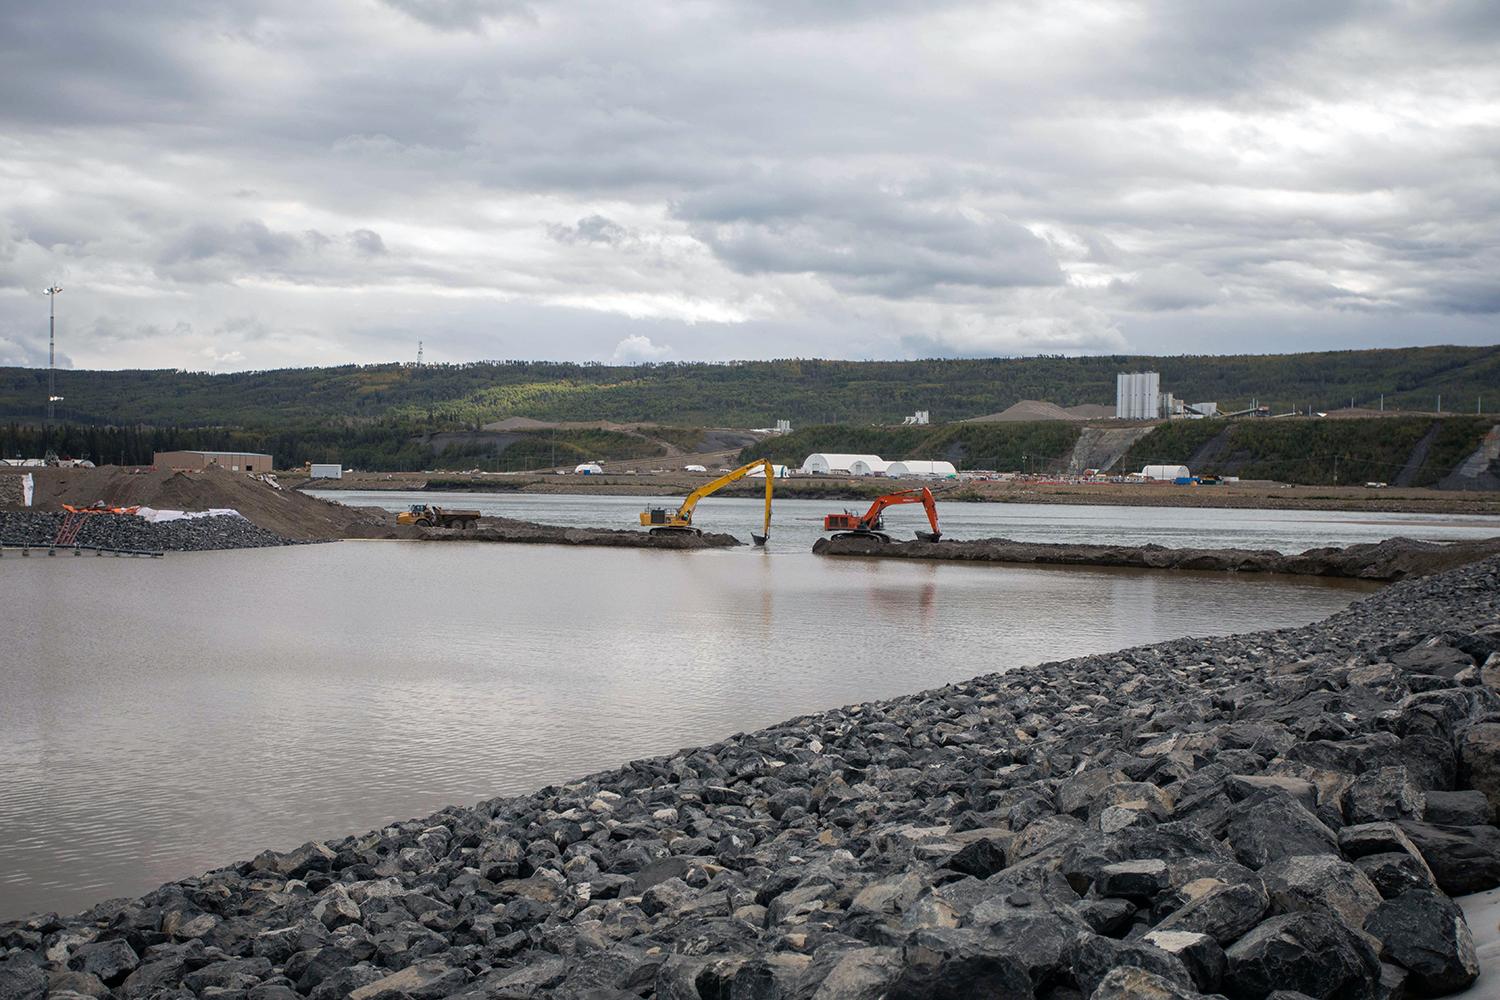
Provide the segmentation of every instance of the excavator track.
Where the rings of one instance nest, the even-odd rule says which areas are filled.
[[[892,541],[891,536],[883,532],[869,531],[846,531],[835,533],[830,537],[834,540],[849,538],[860,538],[877,540],[883,543],[888,543]]]

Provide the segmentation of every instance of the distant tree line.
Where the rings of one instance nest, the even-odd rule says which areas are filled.
[[[391,425],[412,434],[467,428],[517,415],[552,421],[653,421],[692,426],[755,427],[790,418],[797,425],[895,423],[918,408],[945,422],[997,412],[1023,399],[1042,399],[1065,405],[1114,402],[1117,371],[1159,370],[1164,390],[1189,401],[1212,400],[1231,410],[1258,401],[1281,411],[1355,406],[1431,411],[1441,394],[1445,410],[1472,413],[1487,392],[1500,407],[1500,346],[1415,348],[1280,355],[1048,357],[861,362],[800,359],[727,363],[666,363],[629,366],[515,361],[423,366],[392,364],[214,374],[173,370],[57,371],[62,419],[76,425],[254,429],[296,428],[304,436],[322,424],[382,428],[376,436],[389,436]],[[0,418],[32,423],[44,417],[47,372],[39,369],[0,368]]]

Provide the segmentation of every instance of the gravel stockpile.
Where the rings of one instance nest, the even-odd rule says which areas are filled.
[[[1403,538],[1338,547],[1320,547],[1288,555],[1276,551],[1226,548],[1173,548],[1152,544],[1141,546],[1022,542],[1004,539],[881,542],[872,538],[850,537],[818,538],[812,552],[823,555],[1027,564],[1085,565],[1159,569],[1180,569],[1272,573],[1378,580],[1397,580],[1444,571],[1500,552],[1500,537],[1474,541],[1439,543]]]
[[[157,551],[195,551],[279,546],[297,543],[259,527],[241,517],[227,515],[153,523],[132,515],[97,514],[88,516],[77,538],[79,545],[118,550]],[[66,515],[42,512],[0,512],[0,546],[48,546],[55,540]]]
[[[991,998],[1356,998],[1447,995],[1477,976],[1472,936],[1450,897],[1500,885],[1500,694],[1500,558],[1395,585],[1318,625],[1219,639],[1188,639],[996,674],[898,699],[841,708],[550,788],[254,859],[67,919],[49,915],[0,926],[0,998],[168,997],[210,1000],[410,1000],[527,998],[703,1000]]]

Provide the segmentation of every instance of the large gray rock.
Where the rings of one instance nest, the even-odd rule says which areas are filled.
[[[1487,796],[1476,788],[1458,791],[1430,791],[1425,793],[1426,810],[1421,819],[1426,822],[1442,825],[1464,826],[1492,824],[1495,814]]]
[[[1382,895],[1360,868],[1334,855],[1321,854],[1286,858],[1269,865],[1261,871],[1273,905],[1282,912],[1319,910],[1331,913],[1349,926],[1360,927],[1368,915],[1382,903]]]
[[[1227,961],[1224,950],[1215,939],[1207,935],[1189,931],[1155,930],[1142,936],[1141,941],[1174,956],[1184,964],[1197,988],[1206,993],[1216,992],[1220,987],[1227,968]]]
[[[1459,781],[1462,786],[1482,792],[1488,798],[1492,814],[1500,809],[1500,723],[1488,722],[1470,726],[1459,739]]]
[[[1255,926],[1267,910],[1270,902],[1266,893],[1259,885],[1248,883],[1227,884],[1205,878],[1205,884],[1196,890],[1192,882],[1185,888],[1199,893],[1186,904],[1160,921],[1154,929],[1158,931],[1188,931],[1206,934],[1223,945],[1233,942]]]
[[[1403,671],[1442,677],[1450,680],[1463,670],[1473,666],[1475,661],[1468,653],[1439,642],[1417,646],[1405,651],[1394,654],[1390,661]]]
[[[1422,818],[1426,807],[1423,792],[1412,779],[1406,766],[1395,766],[1368,771],[1356,777],[1344,794],[1343,807],[1347,823],[1352,824]]]
[[[459,991],[469,978],[463,969],[452,967],[442,961],[424,961],[357,988],[348,994],[348,1000],[374,1000],[378,997],[406,996],[416,1000],[437,1000]]]
[[[1139,968],[1172,982],[1181,988],[1192,989],[1195,983],[1185,963],[1178,957],[1150,943],[1142,942],[1123,942],[1096,935],[1084,935],[1072,950],[1070,965],[1071,975],[1081,992],[1087,995],[1093,992],[1113,969],[1121,967]]]
[[[1196,990],[1143,969],[1134,967],[1120,967],[1111,971],[1089,996],[1089,1000],[1202,1000],[1202,995]]]
[[[39,966],[13,960],[0,965],[0,1000],[42,1000],[47,991],[47,976]]]
[[[943,863],[943,867],[979,878],[984,879],[1004,869],[1007,864],[1004,844],[992,838],[985,837],[976,840],[957,851]]]
[[[114,940],[88,943],[78,947],[68,959],[67,966],[70,970],[92,974],[111,987],[120,985],[129,974],[139,966],[139,957],[125,940]]]
[[[1411,892],[1380,904],[1366,922],[1363,928],[1381,941],[1384,956],[1409,971],[1408,987],[1418,996],[1443,996],[1465,988],[1474,982],[1480,971],[1473,938],[1459,907],[1447,898],[1429,893]]]
[[[1398,826],[1414,843],[1434,875],[1439,887],[1450,896],[1460,896],[1500,886],[1500,829],[1490,826],[1449,827],[1417,822],[1401,822]]]
[[[1334,854],[1338,852],[1337,836],[1332,831],[1293,797],[1280,792],[1262,791],[1236,805],[1228,826],[1227,838],[1237,858],[1249,868],[1258,869],[1281,858],[1322,853]]]
[[[1147,901],[1152,899],[1169,885],[1168,865],[1158,858],[1111,863],[1101,868],[1095,883],[1096,892],[1102,896]]]
[[[1365,855],[1353,862],[1370,881],[1383,899],[1391,899],[1412,891],[1434,892],[1439,890],[1437,884],[1430,870],[1423,861],[1405,851]]]
[[[1280,915],[1266,920],[1234,943],[1227,951],[1226,987],[1231,997],[1257,1000],[1278,989],[1292,989],[1316,998],[1356,998],[1373,996],[1380,976],[1379,960],[1364,939],[1328,914],[1311,912]]]
[[[880,1000],[887,995],[903,974],[903,965],[900,950],[888,947],[853,948],[841,954],[813,993],[813,1000]]]

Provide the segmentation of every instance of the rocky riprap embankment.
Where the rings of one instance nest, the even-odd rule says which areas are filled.
[[[0,926],[0,1000],[166,997],[183,1000],[414,1000],[555,997],[576,1000],[874,1000],[878,998],[1182,998],[1210,994],[1283,1000],[1447,995],[1477,975],[1472,936],[1451,897],[1500,884],[1500,832],[1492,824],[1500,791],[1500,558],[1395,585],[1318,625],[1229,638],[1183,640],[991,675],[902,698],[837,709],[580,780],[253,860],[67,918],[49,915]]]
[[[132,515],[97,514],[88,516],[76,540],[81,546],[130,551],[200,551],[289,545],[298,543],[261,528],[241,517],[226,515],[153,523]],[[0,545],[46,547],[55,539],[66,515],[46,512],[0,512]]]
[[[1474,541],[1439,543],[1403,538],[1338,547],[1320,547],[1289,555],[1277,551],[1227,548],[1171,548],[1154,544],[1138,546],[1024,542],[1002,539],[883,542],[873,538],[848,536],[818,539],[812,551],[819,555],[894,558],[1020,564],[1045,564],[1275,573],[1377,580],[1397,580],[1444,571],[1500,552],[1500,537]]]

